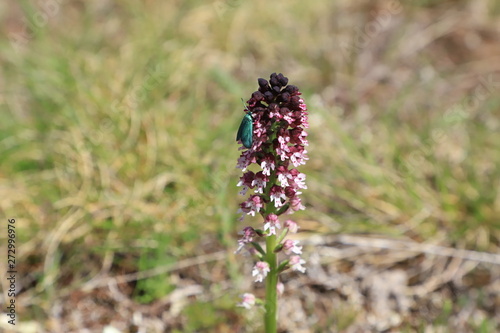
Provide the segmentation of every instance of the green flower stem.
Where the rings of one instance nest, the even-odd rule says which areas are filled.
[[[277,284],[278,280],[277,261],[277,255],[272,251],[276,246],[276,235],[271,235],[266,238],[266,261],[270,267],[270,271],[267,276],[266,280],[266,284],[265,321],[265,333],[277,333]]]
[[[277,286],[278,278],[277,255],[274,251],[277,245],[277,239],[276,235],[270,235],[266,237],[266,254],[264,258],[267,263],[269,264],[270,270],[266,278],[265,324],[265,333],[277,333]],[[276,213],[276,209],[270,201],[270,188],[276,181],[277,177],[275,171],[272,171],[270,177],[269,185],[265,190],[265,195],[267,202],[264,217]]]
[[[276,235],[270,235],[266,237],[266,254],[264,258],[267,263],[269,264],[270,270],[266,278],[265,322],[265,333],[277,333],[277,303],[278,305],[277,294],[278,271],[277,254],[273,252],[278,243]],[[270,192],[272,185],[276,183],[277,180],[276,169],[271,171],[268,184],[264,192],[264,197],[266,201],[266,207],[263,218],[275,213],[276,215],[277,211],[270,199]],[[269,140],[271,143],[276,136],[276,129],[277,127],[276,122],[271,129],[271,134]],[[278,166],[276,155],[275,157],[275,165]]]

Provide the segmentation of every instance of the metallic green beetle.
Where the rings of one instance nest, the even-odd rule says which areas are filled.
[[[250,112],[243,117],[237,133],[236,140],[237,141],[241,139],[242,144],[247,148],[251,148],[252,147],[253,139],[253,119]]]

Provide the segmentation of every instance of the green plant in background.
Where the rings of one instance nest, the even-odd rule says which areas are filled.
[[[248,101],[248,110],[238,131],[237,140],[241,139],[243,146],[248,149],[243,151],[236,166],[245,172],[237,185],[242,187],[240,194],[245,195],[249,189],[254,189],[254,194],[250,195],[247,200],[240,204],[240,210],[243,214],[241,220],[246,215],[254,215],[259,212],[264,219],[264,225],[260,230],[248,226],[243,229],[238,251],[248,244],[250,252],[257,258],[252,274],[255,278],[255,282],[262,282],[266,279],[265,319],[265,328],[268,333],[277,331],[277,294],[285,288],[278,281],[278,274],[289,268],[305,273],[304,261],[299,255],[303,252],[297,241],[285,238],[288,232],[297,233],[298,225],[290,220],[285,220],[283,231],[277,234],[281,227],[279,216],[286,213],[290,214],[298,210],[304,210],[300,197],[301,190],[307,188],[305,184],[305,175],[299,172],[295,167],[305,164],[308,159],[305,148],[308,144],[305,128],[308,128],[307,108],[297,87],[288,84],[288,79],[281,74],[273,73],[269,81],[259,78],[259,88]],[[245,293],[241,305],[248,309],[258,301],[253,294]],[[258,164],[262,170],[256,172],[246,171],[251,164]],[[256,242],[256,237],[264,237],[266,241],[265,249]],[[278,253],[284,253],[287,258],[278,262]]]
[[[139,270],[146,270],[162,265],[175,263],[175,258],[168,256],[168,249],[172,247],[172,241],[170,237],[162,232],[153,236],[151,241],[152,246],[144,249],[139,260]],[[135,292],[137,300],[142,303],[149,303],[156,299],[160,299],[176,288],[171,284],[165,275],[158,275],[156,276],[144,279],[138,281]]]

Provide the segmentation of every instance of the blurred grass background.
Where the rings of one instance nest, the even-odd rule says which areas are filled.
[[[309,163],[300,170],[307,175],[308,188],[302,198],[308,209],[293,216],[302,227],[302,240],[323,239],[323,248],[345,249],[345,245],[326,241],[330,235],[350,234],[497,254],[500,247],[500,168],[500,4],[495,1],[318,1],[314,2],[214,1],[111,1],[43,0],[35,4],[29,1],[7,1],[0,4],[2,37],[0,41],[0,210],[4,225],[7,218],[16,218],[18,249],[18,326],[0,326],[25,332],[100,332],[104,329],[137,332],[259,332],[259,310],[250,313],[234,308],[239,294],[255,289],[248,274],[250,261],[233,255],[238,231],[245,225],[237,221],[239,171],[234,167],[239,154],[234,134],[244,113],[240,98],[248,99],[257,86],[257,78],[281,72],[300,88],[310,111]],[[453,289],[447,279],[428,295],[436,304],[427,311],[409,310],[388,325],[376,326],[387,318],[371,319],[374,304],[362,306],[335,288],[330,298],[343,300],[335,305],[303,301],[313,294],[325,292],[315,284],[301,295],[305,327],[282,321],[283,332],[438,331],[463,327],[464,332],[492,332],[500,328],[500,297],[489,292],[500,286],[498,264],[486,263],[466,271],[481,271],[465,286]],[[393,266],[411,272],[422,257],[419,253],[385,267],[376,259],[365,265],[387,273]],[[347,274],[360,262],[355,258],[338,270]],[[427,278],[438,278],[451,264],[447,260],[439,274],[431,269]],[[305,259],[321,250],[312,244],[305,249]],[[338,260],[321,265],[340,268],[347,262]],[[297,300],[292,282],[287,292],[290,299]],[[310,276],[300,277],[301,286],[310,285]],[[410,273],[407,288],[418,284]],[[488,295],[488,302],[469,295]],[[7,299],[2,275],[3,305]],[[390,249],[378,257],[393,257]],[[6,230],[0,236],[4,245]]]

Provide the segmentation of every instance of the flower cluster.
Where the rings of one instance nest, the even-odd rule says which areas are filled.
[[[245,195],[249,189],[254,190],[254,194],[240,205],[240,212],[254,216],[267,204],[266,199],[273,203],[276,208],[282,208],[288,203],[287,209],[289,213],[305,209],[299,196],[302,189],[306,189],[304,174],[299,172],[296,167],[305,164],[308,159],[305,147],[308,145],[306,129],[308,127],[307,108],[297,87],[292,85],[287,85],[288,79],[281,74],[273,73],[269,82],[261,77],[258,81],[259,88],[247,102],[248,106],[247,110],[253,117],[253,144],[251,148],[243,151],[236,166],[245,172],[238,184],[242,189],[240,194]],[[255,173],[246,169],[253,163],[260,165],[261,170]]]
[[[300,256],[302,249],[298,242],[284,239],[288,232],[297,233],[298,225],[289,219],[281,223],[279,216],[305,209],[300,198],[303,189],[308,188],[305,184],[305,175],[296,169],[308,160],[306,148],[308,144],[307,138],[308,118],[307,108],[297,86],[288,85],[288,79],[281,74],[272,73],[269,81],[262,78],[258,79],[259,89],[253,93],[247,104],[246,112],[251,115],[253,134],[250,148],[241,147],[242,152],[236,164],[244,173],[237,185],[241,188],[240,194],[245,195],[251,191],[247,199],[240,204],[241,220],[247,215],[254,216],[259,213],[265,221],[262,228],[247,227],[243,229],[237,252],[250,243],[254,247],[253,251],[260,259],[254,266],[253,275],[257,281],[262,281],[270,271],[269,266],[263,259],[266,253],[257,243],[258,237],[277,237],[276,248],[265,250],[284,253],[287,257],[280,265],[280,271],[289,268],[302,272],[306,270],[302,266],[305,262]],[[256,171],[246,170],[253,165],[257,165]]]

